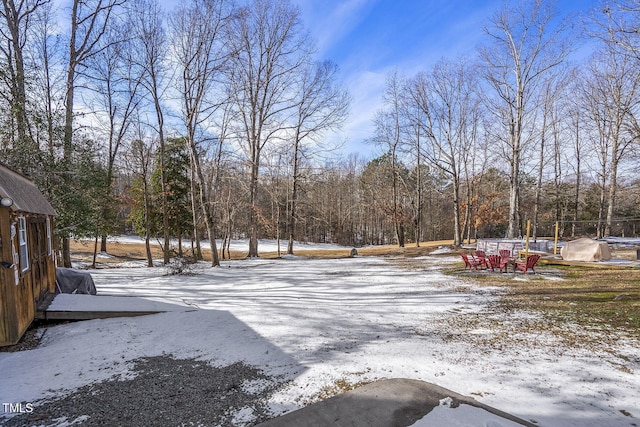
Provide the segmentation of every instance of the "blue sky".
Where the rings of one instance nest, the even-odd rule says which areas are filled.
[[[335,61],[340,66],[342,81],[352,95],[351,115],[342,132],[334,137],[347,141],[345,148],[347,152],[371,152],[371,148],[362,142],[371,135],[373,130],[372,121],[375,112],[381,108],[380,100],[386,76],[392,70],[397,68],[402,74],[410,76],[421,70],[427,70],[443,57],[454,59],[461,56],[472,56],[484,36],[483,27],[488,24],[488,19],[503,4],[501,0],[290,0],[300,7],[305,25],[316,42],[321,58]],[[558,0],[558,6],[562,13],[585,13],[600,0]]]

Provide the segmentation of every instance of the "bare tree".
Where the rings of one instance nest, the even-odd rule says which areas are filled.
[[[167,181],[165,164],[166,160],[165,147],[165,109],[163,101],[168,86],[169,76],[167,76],[167,40],[162,11],[157,0],[137,0],[132,2],[131,28],[133,29],[133,35],[131,43],[135,47],[131,58],[141,70],[141,85],[151,101],[155,115],[155,123],[153,127],[158,137],[159,151],[162,221],[163,249],[163,262],[166,266],[170,261],[170,233],[167,194]]]
[[[543,83],[540,92],[539,104],[542,116],[539,126],[538,158],[532,224],[532,237],[535,241],[538,235],[539,219],[542,210],[541,203],[545,168],[548,164],[549,153],[553,151],[556,153],[560,151],[558,129],[559,123],[558,111],[560,107],[560,97],[563,93],[563,89],[562,85],[566,82],[565,75],[557,75],[549,74]],[[553,165],[555,172],[555,191],[558,192],[559,188],[560,163],[555,153]]]
[[[377,112],[374,119],[375,129],[374,142],[383,148],[389,157],[391,169],[391,184],[392,195],[391,202],[392,206],[388,210],[394,225],[396,241],[399,247],[405,247],[405,231],[404,227],[406,214],[400,201],[402,181],[399,172],[398,157],[405,143],[403,127],[405,127],[402,100],[405,81],[396,70],[387,75],[385,91],[383,95],[383,110]]]
[[[615,208],[619,166],[629,153],[631,145],[638,138],[634,131],[630,132],[629,123],[635,122],[640,106],[640,69],[636,61],[631,61],[627,55],[623,55],[612,45],[605,45],[602,51],[595,55],[590,64],[590,74],[582,95],[586,109],[585,113],[592,126],[598,132],[594,136],[597,143],[594,147],[600,165],[599,178],[601,195],[600,199],[598,237],[609,236]]]
[[[108,44],[100,45],[100,41],[107,30],[110,20],[115,8],[123,4],[124,0],[73,0],[71,7],[71,21],[68,58],[66,74],[65,115],[64,137],[63,144],[65,160],[71,156],[73,139],[74,98],[79,68],[86,65],[87,60],[108,46]]]
[[[514,237],[519,234],[520,224],[520,177],[526,121],[535,110],[535,95],[541,79],[552,69],[556,67],[564,61],[569,51],[569,42],[565,35],[566,24],[562,23],[556,25],[554,19],[555,13],[550,0],[533,0],[526,2],[504,3],[503,7],[494,15],[486,32],[492,43],[488,46],[481,48],[480,53],[484,63],[484,77],[495,93],[496,97],[487,99],[489,109],[501,122],[507,137],[505,141],[509,153],[510,173],[509,213],[507,237]]]
[[[94,127],[105,143],[107,182],[111,192],[116,173],[115,168],[118,157],[128,135],[134,113],[141,100],[140,90],[141,76],[141,69],[136,67],[132,57],[137,54],[133,52],[129,37],[126,33],[128,27],[116,24],[112,24],[101,39],[99,52],[91,57],[88,62],[91,73],[87,80],[89,87],[94,91],[90,97],[85,97],[85,104],[90,106],[92,111],[96,116]],[[105,225],[112,224],[117,212],[113,211],[114,205],[110,196],[104,203],[102,209]],[[101,236],[101,252],[107,252],[107,235],[112,230],[104,229]]]
[[[142,123],[137,119],[137,136],[131,144],[130,156],[126,158],[128,165],[138,183],[133,187],[143,194],[138,195],[138,202],[142,202],[142,221],[145,232],[144,238],[145,242],[145,250],[148,267],[153,267],[153,258],[151,250],[150,240],[152,207],[153,202],[152,197],[151,183],[153,170],[153,159],[154,145],[146,141],[147,137],[144,133]]]
[[[99,44],[108,27],[111,17],[116,7],[121,6],[124,0],[73,0],[71,7],[71,21],[70,26],[68,60],[66,70],[64,134],[63,139],[63,154],[61,167],[63,180],[69,180],[73,154],[74,114],[75,89],[78,83],[79,69],[87,64],[87,60],[107,46]],[[66,267],[71,267],[69,237],[62,237],[62,264]]]
[[[411,202],[415,241],[416,247],[420,247],[423,233],[422,234],[423,226],[422,222],[423,214],[423,203],[424,183],[425,167],[423,161],[424,156],[422,151],[425,137],[420,112],[416,105],[407,100],[404,113],[408,122],[405,131],[409,146],[408,150],[413,152],[415,159],[413,171],[414,188],[413,199]]]
[[[217,110],[220,103],[215,101],[211,102],[210,98],[216,95],[213,91],[215,82],[229,57],[229,51],[223,42],[223,36],[232,16],[232,11],[225,0],[197,0],[189,5],[181,5],[171,19],[174,36],[174,54],[177,59],[181,75],[179,81],[182,103],[183,117],[187,134],[187,144],[190,150],[193,173],[197,183],[197,191],[194,195],[194,200],[198,200],[207,230],[212,252],[212,266],[219,266],[219,261],[215,239],[215,220],[212,184],[205,174],[202,156],[206,150],[203,145],[212,140],[219,142],[219,138],[215,137],[208,139],[202,137],[204,124],[211,119],[213,113]],[[194,208],[194,227],[196,224],[196,210]]]
[[[573,151],[575,158],[575,187],[573,195],[573,221],[571,231],[571,236],[574,237],[576,230],[576,224],[580,216],[580,200],[582,177],[582,160],[583,145],[581,137],[581,115],[579,109],[571,110],[571,123],[574,131],[573,135]]]
[[[36,19],[32,21],[29,30],[33,41],[32,47],[29,51],[31,63],[40,64],[34,72],[34,80],[30,100],[39,119],[35,121],[35,137],[42,151],[46,153],[47,160],[46,164],[47,178],[49,178],[52,165],[56,156],[55,148],[61,137],[59,131],[64,114],[64,75],[60,70],[64,68],[62,55],[63,47],[61,41],[57,35],[60,31],[56,24],[56,10],[52,8],[52,3],[47,3],[38,9],[36,13]]]
[[[302,74],[299,84],[298,103],[295,108],[295,125],[293,129],[292,178],[288,217],[288,228],[289,238],[287,250],[287,254],[293,254],[293,247],[296,230],[298,192],[299,190],[300,159],[306,152],[304,142],[312,141],[327,130],[338,128],[346,120],[349,101],[349,94],[337,84],[336,77],[338,70],[336,65],[328,61],[318,63],[310,64]]]
[[[638,60],[640,60],[640,2],[637,0],[614,0],[605,3],[602,7],[594,10],[594,14],[591,18],[591,22],[596,24],[595,31],[590,31],[592,35],[608,43],[612,43],[620,47]]]
[[[463,61],[455,62],[442,60],[428,73],[421,73],[412,80],[409,86],[410,98],[420,113],[415,119],[419,121],[425,135],[423,153],[429,163],[439,169],[451,179],[453,191],[454,245],[459,246],[462,241],[461,210],[461,180],[463,176],[463,169],[466,163],[465,159],[474,149],[478,116],[477,111],[479,99],[475,91],[477,80],[469,65]]]
[[[555,217],[561,226],[559,232],[562,237],[566,227],[562,226],[566,219],[571,220],[570,236],[575,237],[576,227],[581,215],[581,204],[580,197],[582,193],[583,174],[589,161],[586,151],[589,129],[589,125],[585,121],[587,114],[585,114],[585,104],[581,94],[585,88],[584,84],[588,71],[582,67],[570,70],[565,76],[565,81],[562,86],[563,93],[560,94],[560,105],[558,114],[564,117],[559,119],[564,127],[563,132],[564,137],[556,140],[553,149],[554,157],[556,181],[559,186],[560,180],[559,165],[564,164],[575,181],[571,182],[572,193],[567,195],[568,215],[560,215],[559,208],[557,204]]]
[[[0,26],[0,33],[7,43],[0,43],[0,49],[6,58],[6,67],[7,73],[2,74],[8,75],[10,115],[15,124],[16,136],[15,147],[20,154],[25,164],[20,166],[24,171],[30,173],[36,171],[39,154],[39,146],[30,133],[29,118],[27,112],[27,71],[25,67],[25,50],[30,22],[36,19],[38,10],[49,2],[47,0],[2,0],[2,7],[0,13],[5,25]]]
[[[239,10],[238,15],[230,28],[228,41],[233,53],[228,79],[228,93],[236,109],[240,121],[238,130],[239,138],[247,155],[250,173],[249,192],[249,257],[258,257],[258,230],[259,206],[258,201],[260,166],[263,149],[267,144],[280,136],[292,127],[290,119],[298,102],[295,84],[307,63],[310,52],[310,45],[307,36],[302,27],[299,10],[286,0],[254,0],[247,6]]]

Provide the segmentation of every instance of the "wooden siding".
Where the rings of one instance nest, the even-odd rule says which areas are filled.
[[[14,260],[12,244],[16,251],[19,250],[18,231],[11,240],[11,222],[16,223],[18,216],[22,216],[26,219],[29,266],[23,271],[23,265],[17,265],[15,269],[11,267],[0,267],[2,271],[0,278],[0,293],[2,313],[0,315],[0,345],[7,345],[16,343],[28,328],[35,317],[38,304],[50,292],[55,292],[55,263],[53,255],[49,250],[51,247],[48,241],[47,222],[51,220],[48,216],[22,213],[18,215],[14,215],[7,209],[0,208],[0,230],[2,241],[2,261],[13,264]],[[18,284],[16,284],[16,270],[18,274]]]
[[[17,325],[16,289],[14,275],[14,269],[2,266],[0,269],[0,306],[1,310],[0,317],[0,345],[5,345],[15,343],[19,338]],[[9,264],[13,263],[13,253],[11,247],[11,234],[9,225],[11,220],[10,210],[4,208],[0,208],[0,246],[1,261]]]
[[[6,266],[0,266],[0,345],[14,344],[18,341],[35,318],[37,304],[50,292],[55,291],[55,258],[51,250],[50,233],[53,226],[52,221],[55,211],[39,189],[26,177],[8,168],[0,163],[0,196],[9,198],[14,202],[8,207],[0,207],[0,259]],[[21,235],[24,245],[20,248]]]

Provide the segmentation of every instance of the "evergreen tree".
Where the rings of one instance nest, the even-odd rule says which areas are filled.
[[[109,186],[105,168],[97,159],[95,155],[96,151],[91,141],[84,141],[83,146],[74,148],[74,156],[55,165],[60,170],[65,174],[59,174],[51,180],[49,189],[53,206],[57,212],[56,221],[58,237],[66,241],[72,238],[78,238],[95,237],[101,235],[103,231],[111,226],[112,219],[104,216],[99,202],[109,197]],[[70,268],[70,260],[65,256],[66,250],[62,247],[63,252],[62,265]],[[60,179],[60,176],[65,176],[71,179]]]
[[[181,239],[185,236],[190,235],[193,225],[190,197],[190,185],[189,172],[190,168],[189,157],[184,138],[172,138],[167,140],[165,148],[165,170],[168,223],[171,236],[178,239],[179,252],[182,256]],[[158,194],[159,199],[161,195],[161,173],[159,163],[152,178],[154,194]]]

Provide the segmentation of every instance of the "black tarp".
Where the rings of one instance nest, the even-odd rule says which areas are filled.
[[[83,294],[97,295],[97,291],[93,280],[90,273],[67,268],[56,268],[56,293]]]

